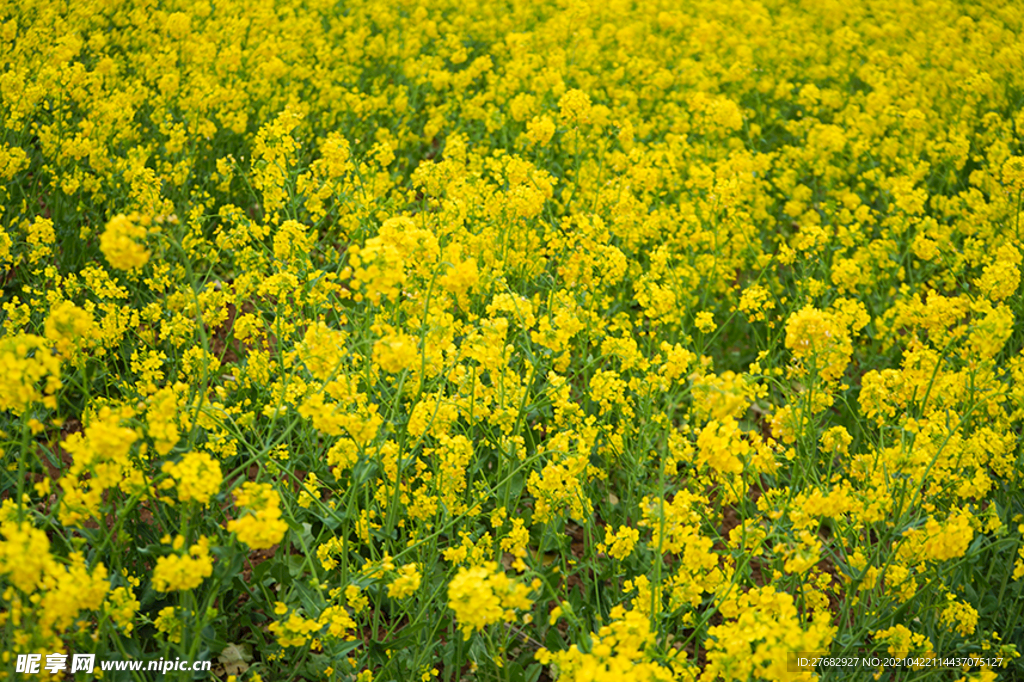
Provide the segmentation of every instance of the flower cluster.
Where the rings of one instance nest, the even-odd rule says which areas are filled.
[[[474,631],[479,631],[492,624],[503,621],[513,621],[516,617],[515,610],[528,610],[532,605],[529,595],[532,589],[511,579],[493,562],[488,562],[482,565],[470,568],[461,568],[449,584],[448,593],[448,605],[455,613],[457,621],[463,632],[463,637],[468,640]]]
[[[139,216],[127,217],[123,214],[119,214],[110,220],[100,238],[100,247],[109,264],[119,270],[130,271],[138,269],[147,263],[151,254],[141,243],[146,237],[147,231],[145,224],[139,224]]]
[[[278,544],[288,529],[287,523],[281,518],[280,495],[268,484],[248,482],[235,492],[236,508],[240,509],[242,513],[239,518],[229,520],[226,527],[229,532],[235,533],[240,541],[255,549],[266,549]]]
[[[978,675],[1023,678],[1022,642],[1024,357],[1021,218],[1024,211],[1024,15],[1011,0],[849,0],[839,3],[518,0],[510,5],[446,0],[176,0],[166,3],[25,0],[0,12],[0,642],[0,679],[17,673],[19,656],[62,651],[186,659],[208,650],[218,678],[339,680],[444,679],[801,679],[811,675],[782,668],[795,651],[853,655],[871,644],[901,652],[999,652],[1007,666]],[[928,673],[953,682],[962,670]]]
[[[209,553],[209,540],[203,536],[199,541],[191,546],[186,555],[176,554],[158,558],[153,571],[153,588],[162,592],[177,590],[190,590],[199,586],[205,578],[211,577],[213,567],[213,563]],[[179,550],[184,546],[184,537],[180,535],[173,540],[172,549]]]

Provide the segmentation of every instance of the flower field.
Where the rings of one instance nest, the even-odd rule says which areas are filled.
[[[438,681],[1024,680],[1024,297],[1021,287],[1024,180],[1024,6],[1008,0],[653,1],[251,0],[2,0],[0,29],[0,679]],[[211,661],[207,672],[78,671],[46,664],[52,653],[109,660]],[[799,663],[828,656],[855,664]]]

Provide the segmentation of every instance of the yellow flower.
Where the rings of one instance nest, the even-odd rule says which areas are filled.
[[[752,448],[749,442],[743,438],[735,419],[729,418],[720,423],[714,420],[701,430],[697,440],[699,462],[705,462],[713,469],[722,473],[740,474],[743,470],[745,461],[749,458]]]
[[[573,680],[596,679],[615,679],[616,673],[624,680],[663,680],[672,679],[671,671],[653,660],[653,651],[650,655],[646,649],[655,643],[656,636],[650,629],[650,618],[644,613],[636,609],[627,612],[621,604],[611,608],[611,621],[589,636],[591,644],[589,651],[582,651],[576,644],[565,651],[552,652],[543,647],[534,655],[541,664],[556,664],[561,679]],[[593,676],[596,670],[598,677]]]
[[[554,121],[548,115],[534,116],[527,125],[526,138],[533,144],[539,146],[544,146],[550,141],[554,134],[556,129]]]
[[[135,595],[130,587],[118,587],[109,594],[104,605],[104,610],[111,620],[121,627],[126,634],[130,634],[134,628],[132,620],[140,607],[140,602],[135,599]]]
[[[460,569],[449,585],[449,607],[456,613],[456,618],[462,629],[464,638],[468,640],[473,632],[482,630],[489,625],[503,620],[511,622],[515,619],[515,609],[529,609],[532,604],[528,597],[531,588],[510,580],[505,573],[498,570],[498,565],[494,562],[488,562],[480,566]]]
[[[276,637],[278,642],[282,647],[301,646],[309,641],[311,634],[322,629],[322,625],[317,621],[304,618],[296,612],[293,611],[285,621],[276,621],[270,624],[269,629]]]
[[[961,512],[952,517],[943,525],[933,518],[929,518],[923,532],[925,536],[922,547],[925,558],[933,560],[942,561],[962,556],[973,538],[974,532],[970,524],[971,515],[965,512]]]
[[[577,89],[573,89],[566,92],[560,99],[558,104],[559,108],[559,114],[563,121],[570,125],[585,124],[591,122],[591,100],[587,94]]]
[[[905,658],[912,654],[916,656],[929,656],[932,652],[931,642],[925,635],[913,632],[902,624],[898,624],[886,629],[872,632],[872,636],[877,640],[884,642],[888,645],[887,650],[889,654],[898,658]]]
[[[154,624],[157,630],[165,634],[169,642],[176,643],[180,643],[184,627],[184,622],[177,616],[178,608],[174,606],[166,606],[158,612],[158,617],[154,620]]]
[[[4,575],[14,586],[26,593],[32,593],[42,580],[52,561],[49,551],[50,543],[46,533],[24,522],[7,522],[0,525],[0,575]]]
[[[196,501],[203,505],[209,502],[211,496],[219,490],[222,480],[221,466],[206,451],[192,451],[184,455],[179,463],[165,462],[161,469],[170,475],[177,485],[177,496],[179,501],[184,502]]]
[[[605,529],[606,535],[604,542],[602,545],[610,556],[620,561],[626,559],[632,552],[639,538],[639,533],[637,529],[626,526],[620,526],[617,532],[613,531],[610,525]]]
[[[247,482],[235,493],[236,505],[242,512],[240,518],[230,520],[227,524],[227,531],[236,533],[238,539],[253,549],[267,549],[279,543],[288,529],[287,523],[281,519],[279,494],[268,484]]]
[[[368,598],[358,585],[354,584],[350,584],[345,589],[344,593],[346,602],[356,615],[369,608],[369,602]]]
[[[11,410],[16,414],[20,414],[31,405],[38,402],[50,407],[56,407],[54,394],[60,387],[60,360],[47,351],[47,341],[40,336],[21,334],[0,339],[0,410]]]
[[[714,321],[713,314],[710,312],[705,311],[703,312],[697,313],[695,320],[695,325],[702,333],[712,333],[717,327]]]
[[[417,569],[416,564],[411,563],[403,566],[399,569],[399,577],[390,583],[388,587],[388,596],[397,599],[401,599],[411,595],[420,587],[421,577]]]
[[[790,349],[797,360],[813,364],[823,379],[830,382],[841,377],[849,362],[853,350],[848,331],[832,314],[807,306],[791,316],[786,324],[785,346]]]
[[[100,238],[100,247],[109,264],[118,270],[132,271],[140,268],[148,262],[151,254],[140,242],[146,238],[147,230],[145,226],[137,224],[138,217],[133,215],[134,221],[123,214],[119,214],[110,220]]]
[[[948,597],[948,604],[942,611],[940,620],[945,624],[952,627],[960,634],[965,637],[972,635],[975,631],[979,619],[979,615],[976,609],[966,602],[956,600],[951,593]]]
[[[205,537],[201,537],[198,542],[190,547],[188,555],[174,555],[158,558],[153,571],[152,585],[155,590],[165,592],[176,590],[188,590],[199,586],[203,580],[211,575],[213,563],[209,553],[209,540]]]
[[[77,306],[70,301],[64,301],[52,307],[44,326],[44,335],[53,345],[56,352],[64,358],[71,358],[75,353],[91,344],[97,336],[93,317],[88,311]]]
[[[30,224],[26,225],[26,240],[32,250],[29,255],[29,259],[31,263],[35,263],[51,255],[52,251],[52,247],[56,239],[52,221],[48,219],[38,217]]]
[[[420,353],[417,340],[409,335],[399,331],[394,331],[376,342],[373,349],[373,360],[380,366],[383,371],[397,374],[404,370],[412,370],[420,366]]]

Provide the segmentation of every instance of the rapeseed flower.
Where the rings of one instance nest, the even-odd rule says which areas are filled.
[[[279,543],[288,529],[287,523],[281,519],[280,496],[269,484],[246,482],[235,493],[235,505],[242,512],[239,518],[229,520],[226,527],[229,532],[235,533],[239,540],[254,549],[267,549]]]
[[[455,612],[456,618],[463,632],[464,639],[468,639],[473,632],[482,630],[487,626],[497,622],[515,620],[515,610],[530,609],[531,603],[529,598],[530,588],[508,578],[504,572],[499,571],[496,563],[490,562],[471,568],[461,568],[449,584],[448,595],[449,607]]]
[[[212,575],[213,566],[212,559],[209,554],[209,540],[202,536],[195,544],[191,545],[186,555],[175,554],[158,558],[153,571],[153,588],[162,592],[180,590],[190,590],[199,586],[204,579]],[[174,549],[179,549],[183,546],[184,540],[179,534],[174,542]]]
[[[146,221],[138,216],[129,217],[119,213],[109,221],[100,239],[100,247],[109,264],[116,269],[126,271],[134,271],[145,265],[149,260],[151,253],[143,244],[147,234]]]

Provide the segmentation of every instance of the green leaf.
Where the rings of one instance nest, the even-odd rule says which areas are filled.
[[[228,675],[240,675],[249,669],[249,664],[253,659],[250,647],[246,644],[239,644],[229,643],[220,654],[217,659],[221,664]]]

